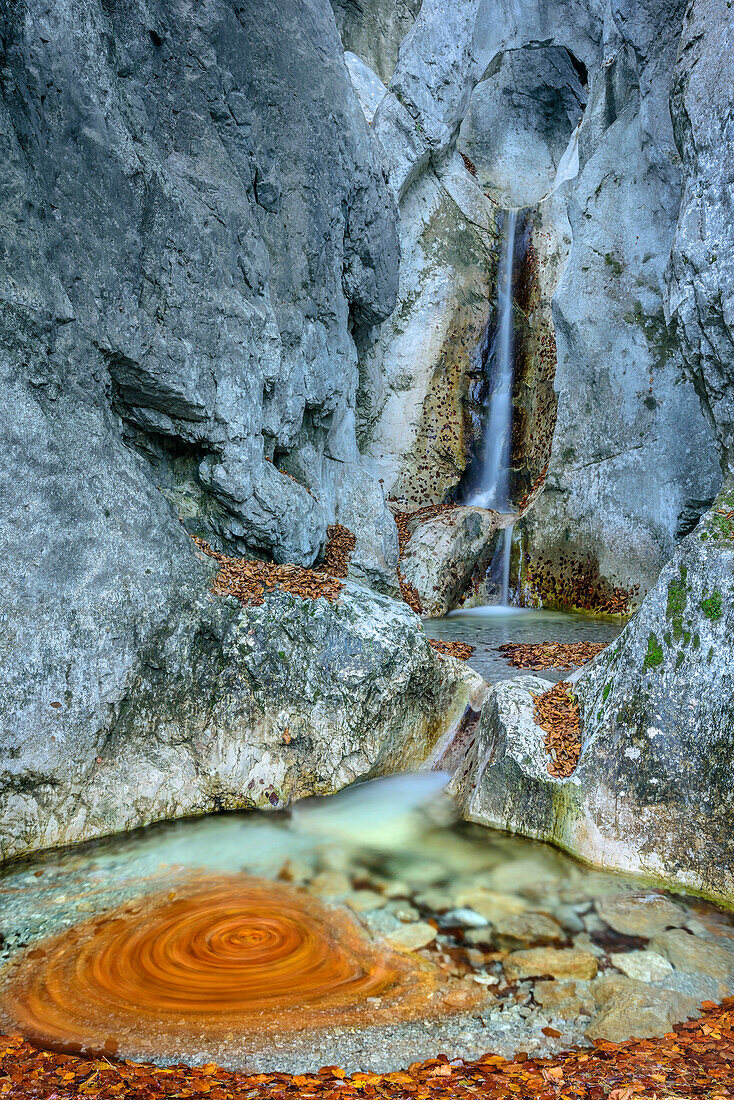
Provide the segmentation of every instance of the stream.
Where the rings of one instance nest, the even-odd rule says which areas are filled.
[[[45,1046],[157,1061],[216,1064],[240,1070],[308,1072],[335,1062],[347,1068],[386,1071],[444,1052],[453,1059],[526,1051],[544,1055],[587,1041],[611,997],[633,1005],[632,1029],[640,987],[675,1020],[696,1013],[697,1000],[720,996],[725,968],[713,972],[705,950],[734,961],[734,928],[728,917],[697,899],[674,899],[634,879],[592,870],[548,846],[458,822],[440,776],[426,772],[380,780],[301,807],[296,814],[230,813],[159,825],[6,865],[0,876],[3,969],[0,973],[0,1024]],[[669,936],[673,955],[682,936],[689,961],[674,967],[663,954]],[[428,805],[402,811],[429,797]],[[704,948],[702,963],[691,949]]]

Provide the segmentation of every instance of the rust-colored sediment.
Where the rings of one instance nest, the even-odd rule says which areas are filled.
[[[223,876],[199,881],[174,894],[156,894],[97,917],[32,947],[13,968],[2,997],[3,1021],[37,1043],[69,1050],[113,1051],[120,1047],[153,1057],[170,1050],[193,1049],[249,1034],[373,1024],[445,1012],[445,998],[431,999],[441,975],[429,962],[397,953],[367,939],[352,916],[343,910],[329,909],[295,887],[244,876]],[[454,1012],[471,1006],[471,993],[453,997]]]

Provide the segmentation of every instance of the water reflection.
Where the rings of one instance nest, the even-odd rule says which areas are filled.
[[[468,663],[490,683],[522,674],[521,670],[513,669],[495,648],[504,643],[575,642],[612,642],[622,630],[623,623],[586,616],[543,610],[514,608],[484,607],[453,612],[447,618],[425,621],[424,628],[428,637],[446,640],[467,642],[477,648]],[[569,671],[545,670],[540,675],[554,682],[568,677]]]

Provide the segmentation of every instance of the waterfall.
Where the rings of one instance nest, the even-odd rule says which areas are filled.
[[[509,488],[514,353],[513,340],[513,268],[515,235],[517,215],[513,209],[505,215],[497,294],[498,321],[495,357],[494,384],[490,397],[484,460],[479,490],[469,502],[475,506],[503,511],[510,511]],[[507,606],[509,595],[509,580],[512,528],[503,531],[502,588],[501,603]]]

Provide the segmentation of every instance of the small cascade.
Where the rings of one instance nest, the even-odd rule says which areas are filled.
[[[513,312],[513,269],[517,215],[515,210],[506,211],[498,283],[498,320],[495,359],[494,385],[490,396],[483,467],[479,489],[469,502],[475,506],[505,511],[511,509],[509,491],[513,377],[514,367]],[[503,531],[502,577],[501,604],[507,606],[509,598],[509,580],[512,534],[512,526]]]
[[[507,211],[505,219],[498,285],[498,323],[495,362],[495,381],[490,397],[484,464],[479,489],[471,501],[473,505],[505,511],[509,509],[509,477],[514,353],[513,342],[513,304],[512,295],[514,246],[517,215],[515,211]]]

